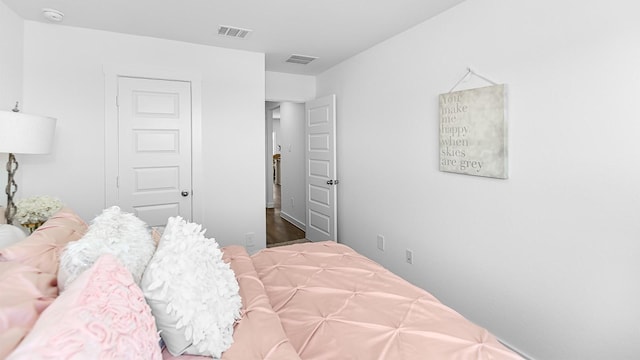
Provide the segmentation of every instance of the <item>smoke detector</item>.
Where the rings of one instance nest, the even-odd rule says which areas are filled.
[[[42,14],[45,18],[51,22],[60,22],[64,19],[64,14],[61,12],[57,10],[48,8],[43,8],[42,10]]]

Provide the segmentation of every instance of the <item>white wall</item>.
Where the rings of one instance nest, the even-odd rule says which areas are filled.
[[[315,98],[316,84],[316,76],[309,76],[265,71],[266,100],[277,101],[304,102]]]
[[[23,47],[23,20],[18,16],[2,2],[0,2],[0,46],[3,48],[0,51],[0,111],[6,111],[11,110],[14,106],[16,101],[22,102],[22,77]],[[5,165],[7,161],[7,154],[0,153],[0,169],[2,169],[0,179],[0,187],[2,196],[0,203],[0,223],[4,223],[4,207],[6,203],[6,199],[4,196],[4,190],[6,186],[6,177]],[[21,185],[22,173],[20,170],[16,174],[16,182]],[[18,162],[21,163],[23,156],[18,155]],[[21,193],[19,187],[16,197]]]
[[[274,154],[277,153],[281,153],[282,151],[281,133],[281,124],[280,119],[273,119],[273,133],[275,133],[275,142],[273,148]],[[278,149],[278,145],[280,145],[281,147],[280,149]]]
[[[282,146],[281,151],[281,216],[285,219],[304,230],[306,221],[305,216],[306,212],[305,193],[305,125],[304,121],[305,117],[305,108],[304,104],[288,102],[282,102],[280,105],[280,112],[281,116],[280,121],[279,142]]]
[[[215,237],[223,245],[234,243],[244,244],[246,233],[255,233],[255,250],[265,246],[264,175],[265,128],[264,123],[264,54],[232,50],[150,38],[25,21],[24,38],[24,98],[30,110],[58,118],[53,155],[32,157],[24,165],[23,191],[25,195],[44,194],[56,195],[87,219],[94,217],[104,206],[104,155],[105,88],[103,66],[139,66],[201,73],[202,80],[202,133],[193,135],[202,137],[205,187],[196,194],[204,205],[202,223],[208,230],[207,235]]]
[[[588,2],[574,0],[517,2],[493,0],[468,1],[319,75],[317,96],[337,93],[338,170],[341,182],[339,194],[339,237],[343,242],[417,284],[513,346],[537,359],[632,359],[640,354],[640,280],[640,190],[640,175],[638,137],[640,133],[640,48],[638,44],[640,4],[634,1]],[[468,65],[489,78],[508,84],[510,179],[500,180],[438,172],[438,94],[446,92],[463,76]],[[386,236],[386,252],[376,250],[376,234]],[[414,265],[404,263],[405,248],[414,250]]]
[[[22,84],[23,40],[23,20],[10,9],[2,2],[0,2],[0,44],[2,44],[2,51],[0,51],[0,110],[11,110],[14,106],[16,101],[22,101]]]

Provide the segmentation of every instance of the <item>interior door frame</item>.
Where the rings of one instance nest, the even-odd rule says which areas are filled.
[[[148,79],[191,82],[191,146],[192,216],[192,221],[202,223],[204,211],[204,200],[199,196],[204,183],[204,177],[202,151],[202,75],[196,72],[141,66],[119,65],[102,65],[105,78],[105,117],[104,121],[105,137],[105,178],[104,208],[118,203],[118,190],[116,182],[118,174],[118,111],[116,103],[116,99],[118,92],[118,77],[124,77],[143,78]]]
[[[274,181],[273,156],[273,147],[275,146],[272,135],[274,126],[273,111],[284,103],[290,103],[298,105],[305,106],[305,101],[299,100],[271,100],[267,99],[265,102],[265,163],[265,205],[267,209],[275,208],[274,193],[273,189]],[[306,232],[306,216],[302,219],[298,219],[281,211],[280,217],[301,230]],[[306,214],[306,199],[303,198],[301,203],[304,204]],[[282,191],[287,186],[286,183],[280,185]],[[266,103],[271,103],[269,108]],[[300,186],[305,187],[304,182]],[[304,122],[304,118],[300,120]],[[304,133],[300,136],[304,137]],[[302,168],[302,173],[305,171]],[[283,149],[281,153],[285,151]]]
[[[273,139],[272,135],[273,131],[273,109],[267,109],[267,102],[272,102],[268,100],[265,100],[265,174],[265,205],[268,210],[275,207],[273,188],[273,179],[274,175],[273,166]]]

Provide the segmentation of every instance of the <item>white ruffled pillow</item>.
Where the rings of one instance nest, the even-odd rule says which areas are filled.
[[[142,278],[141,286],[146,299],[152,310],[157,326],[169,352],[175,356],[186,354],[220,357],[222,352],[229,348],[233,342],[233,325],[240,317],[241,301],[238,283],[233,272],[228,264],[223,262],[221,252],[216,241],[205,237],[200,225],[188,223],[178,216],[169,219],[157,249]]]
[[[114,206],[105,210],[93,220],[86,234],[79,240],[67,244],[60,258],[60,264],[58,274],[58,285],[61,292],[83,272],[91,267],[102,254],[112,254],[119,260],[132,275],[135,282],[139,284],[143,273],[156,248],[156,245],[147,224],[131,213],[122,212],[119,207]]]

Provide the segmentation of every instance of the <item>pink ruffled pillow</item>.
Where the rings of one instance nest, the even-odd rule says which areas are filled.
[[[60,252],[68,242],[78,240],[84,235],[87,230],[87,224],[74,212],[68,208],[64,208],[55,214],[31,235],[25,239],[11,246],[0,250],[0,261],[15,261],[34,266],[45,272],[52,274],[57,274],[59,263]]]
[[[34,267],[15,262],[0,262],[0,359],[4,359],[20,342],[34,325],[40,315],[54,300],[57,295],[56,279],[54,275],[45,273]]]
[[[139,287],[135,284],[131,275],[113,255],[105,254],[99,258],[92,267],[80,275],[56,301],[44,311],[31,331],[8,359],[29,359],[40,358],[63,359],[161,359],[161,351],[154,319]]]

